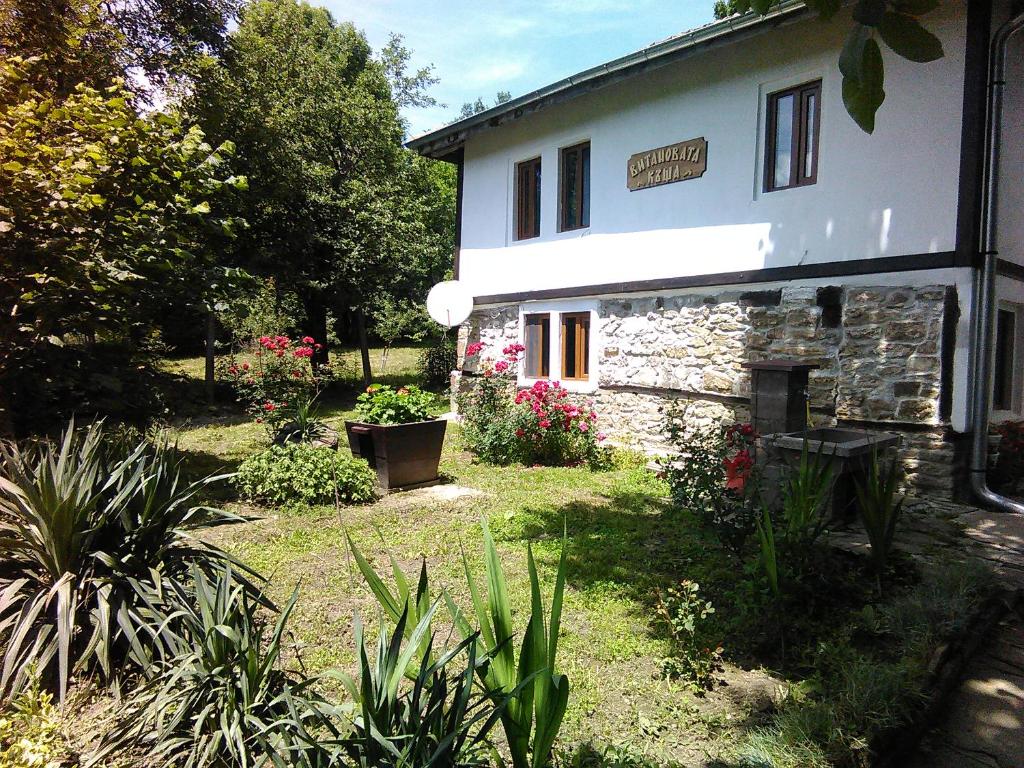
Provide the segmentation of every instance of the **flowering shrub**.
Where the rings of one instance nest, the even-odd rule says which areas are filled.
[[[572,401],[570,393],[557,382],[537,381],[531,388],[517,391],[515,383],[519,357],[526,348],[520,344],[511,344],[502,349],[501,358],[481,360],[481,378],[472,390],[459,396],[458,403],[463,420],[463,433],[471,449],[480,458],[488,463],[505,464],[518,461],[526,464],[567,465],[599,463],[602,455],[599,444],[605,438],[595,427],[597,416],[591,400],[583,404]],[[466,356],[479,356],[486,346],[478,342],[467,346]]]
[[[434,395],[413,385],[405,386],[395,389],[386,385],[370,385],[357,399],[357,412],[361,421],[371,424],[386,425],[403,424],[427,420],[431,417],[430,410],[436,400]]]
[[[1021,482],[1024,477],[1024,421],[1007,421],[994,426],[993,431],[1000,436],[998,447],[998,452],[992,472],[992,483],[1006,493],[1015,494],[1019,492]]]
[[[245,498],[279,504],[302,503],[310,504],[357,503],[369,502],[376,498],[377,477],[366,461],[324,446],[315,446],[304,443],[292,443],[284,445],[275,445],[244,460],[232,481]]]
[[[280,336],[260,336],[253,362],[239,361],[233,354],[220,362],[221,374],[233,383],[238,397],[259,422],[266,424],[273,438],[286,425],[295,421],[299,412],[309,412],[309,406],[332,377],[332,372],[328,365],[322,364],[314,369],[311,357],[323,346],[308,336],[296,340]]]
[[[749,538],[754,532],[759,509],[755,499],[756,483],[751,482],[755,468],[753,450],[757,435],[752,425],[741,423],[725,426],[717,424],[694,427],[689,426],[685,407],[675,406],[669,409],[666,419],[668,437],[677,455],[663,464],[675,506],[691,511],[702,525],[712,531],[723,545],[738,555],[742,555]]]

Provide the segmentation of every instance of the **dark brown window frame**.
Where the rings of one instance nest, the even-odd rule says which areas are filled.
[[[558,232],[564,232],[587,228],[590,226],[590,184],[584,185],[583,162],[583,150],[590,152],[591,142],[588,140],[559,149],[559,193]],[[567,158],[578,153],[579,159],[574,188],[579,202],[577,206],[578,221],[571,222],[567,220],[568,208],[566,197],[568,190],[565,183],[566,167]]]
[[[523,315],[523,342],[527,349],[524,354],[523,366],[522,368],[524,377],[531,379],[550,379],[551,316],[546,311],[537,313],[527,313]],[[534,350],[529,349],[528,338],[528,329],[531,324],[537,324],[542,328],[541,335],[541,340],[536,351],[537,356],[536,360],[530,360],[529,356]],[[536,375],[530,371],[538,371],[540,375]]]
[[[522,240],[531,239],[540,236],[541,204],[541,182],[543,170],[540,156],[516,163],[515,170],[515,240]],[[535,184],[534,188],[530,190],[530,184]],[[524,189],[524,178],[527,182]]]
[[[560,368],[563,381],[589,381],[589,364],[591,337],[591,313],[587,311],[559,312],[560,358]],[[567,320],[576,320],[573,326],[576,332],[572,341],[576,366],[570,375],[566,368],[566,354],[568,341],[566,332]],[[580,326],[584,328],[583,340],[581,343],[579,330]]]
[[[820,128],[822,108],[822,81],[818,79],[768,94],[766,114],[763,190],[765,193],[812,185],[817,182],[820,147]],[[790,158],[790,183],[779,187],[774,184],[776,165],[776,141],[778,113],[778,102],[789,95],[794,97],[793,121]],[[813,149],[811,174],[804,174],[804,162],[809,140]],[[812,94],[815,98],[814,125],[807,126],[808,98]]]

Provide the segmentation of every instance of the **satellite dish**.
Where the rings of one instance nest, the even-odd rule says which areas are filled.
[[[464,322],[471,314],[473,307],[473,296],[464,284],[456,280],[441,282],[432,287],[428,294],[426,301],[427,310],[430,317],[443,326],[450,328]]]

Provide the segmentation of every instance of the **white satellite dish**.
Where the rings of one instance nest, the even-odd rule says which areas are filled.
[[[426,301],[427,310],[430,317],[443,326],[450,328],[461,324],[469,317],[473,309],[473,296],[464,284],[456,280],[441,282],[432,287],[428,294]]]

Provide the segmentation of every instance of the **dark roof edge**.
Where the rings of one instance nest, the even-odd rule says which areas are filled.
[[[441,159],[458,149],[470,135],[492,128],[552,105],[563,102],[641,73],[656,69],[712,47],[727,44],[762,32],[785,21],[805,15],[807,11],[804,0],[783,0],[763,16],[752,12],[727,18],[663,40],[638,51],[589,69],[441,128],[408,140],[406,146],[425,156]]]

